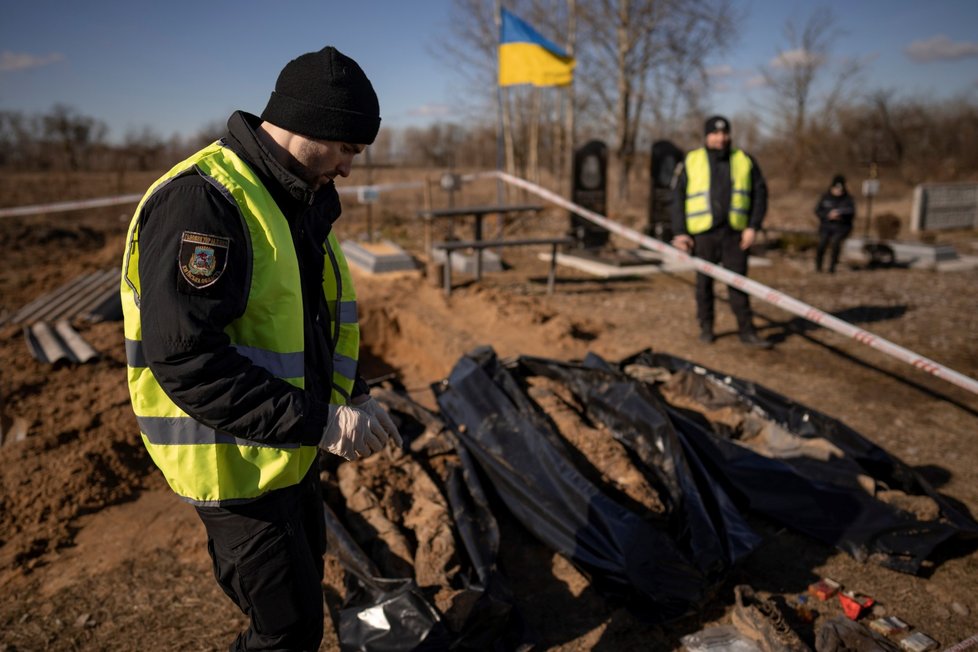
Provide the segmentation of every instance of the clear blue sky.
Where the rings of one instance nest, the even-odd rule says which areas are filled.
[[[330,43],[357,60],[371,78],[380,98],[384,126],[424,125],[433,119],[462,119],[456,110],[463,82],[431,53],[449,27],[451,0],[343,0],[256,2],[249,0],[212,0],[153,2],[110,0],[0,0],[0,110],[43,112],[60,102],[106,123],[113,141],[148,126],[161,137],[192,134],[207,124],[222,121],[236,108],[260,113],[282,65],[295,56]],[[736,3],[746,16],[739,38],[729,56],[713,66],[719,89],[713,99],[717,111],[731,114],[743,108],[758,70],[784,46],[783,25],[793,15],[802,23],[816,6],[830,7],[842,32],[833,44],[833,55],[859,57],[866,62],[863,88],[889,88],[902,95],[940,97],[962,95],[978,99],[978,2],[971,0],[834,0],[820,4],[785,0],[752,0]]]

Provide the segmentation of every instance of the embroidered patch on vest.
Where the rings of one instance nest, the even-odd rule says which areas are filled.
[[[179,259],[179,265],[182,276],[192,287],[200,289],[208,287],[217,281],[225,269],[230,240],[226,238],[186,231],[181,236]]]

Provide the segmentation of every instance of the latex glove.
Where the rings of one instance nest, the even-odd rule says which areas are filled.
[[[388,441],[388,436],[378,420],[365,411],[355,407],[345,405],[331,406],[335,411],[324,431],[318,447],[349,460],[366,457],[382,449]]]
[[[694,242],[692,237],[686,234],[681,234],[674,237],[671,242],[672,246],[687,253],[691,253]]]
[[[372,417],[377,420],[391,441],[400,449],[403,445],[403,440],[393,421],[381,404],[368,395],[364,398],[360,397],[354,399],[356,407],[366,412]]]

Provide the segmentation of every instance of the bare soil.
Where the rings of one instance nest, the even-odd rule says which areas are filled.
[[[19,325],[0,326],[0,394],[5,414],[29,421],[28,438],[0,446],[0,650],[223,650],[246,622],[214,582],[202,527],[192,508],[172,495],[142,447],[129,405],[121,322],[75,323],[75,327],[102,355],[92,364],[50,367],[30,357]],[[777,343],[772,351],[745,350],[736,337],[733,317],[722,301],[717,310],[719,340],[709,347],[696,340],[692,272],[607,281],[561,267],[555,295],[546,295],[546,265],[531,248],[503,251],[508,268],[476,282],[459,274],[451,297],[421,272],[357,277],[365,350],[364,376],[394,373],[416,402],[435,409],[430,385],[447,375],[458,358],[478,345],[490,345],[502,356],[525,354],[571,361],[593,352],[613,361],[651,347],[766,386],[800,403],[839,419],[913,467],[945,496],[972,514],[978,510],[978,468],[974,444],[978,428],[978,396],[758,300],[753,303],[760,332]],[[708,625],[730,623],[734,584],[747,583],[784,606],[821,576],[876,598],[879,613],[895,615],[948,646],[978,632],[978,553],[971,542],[941,547],[921,576],[906,575],[864,562],[774,524],[752,518],[766,544],[732,575],[715,600],[694,618],[663,627],[644,626],[624,609],[607,603],[571,564],[539,543],[502,510],[500,564],[539,650],[678,650],[680,637]],[[752,267],[751,277],[974,378],[978,376],[978,270],[947,272],[843,265],[836,275],[814,274],[810,249],[772,249],[763,255],[770,265]],[[422,585],[438,587],[454,572],[447,513],[430,476],[407,455],[342,466],[326,483],[333,494],[354,502],[375,531],[385,531],[390,572],[414,572]],[[83,273],[119,266],[129,207],[0,219],[6,265],[0,270],[0,318]],[[596,430],[578,425],[559,389],[541,381],[531,391],[574,445],[631,500],[656,510],[656,493],[628,473],[621,452]],[[392,239],[423,262],[421,228],[413,218],[423,192],[406,191],[399,199],[376,205],[368,226],[365,209],[348,198],[340,236],[358,238],[370,229],[377,240]],[[43,182],[7,175],[0,185],[0,206],[141,191],[153,177],[71,182],[65,196],[51,196]],[[816,187],[790,193],[775,182],[769,227],[810,228]],[[512,220],[506,235],[556,234],[565,230],[566,214],[553,209],[537,220]],[[879,198],[877,209],[909,219],[910,188]],[[810,645],[819,622],[841,612],[836,602],[825,602],[814,624],[788,618]],[[938,237],[968,256],[978,254],[976,233],[954,233]],[[327,559],[327,593],[334,604],[343,591],[341,567],[332,556]],[[637,208],[612,216],[640,229],[643,211]],[[447,612],[458,596],[445,589],[433,598]],[[332,621],[321,649],[339,649]],[[484,200],[473,193],[455,202]]]

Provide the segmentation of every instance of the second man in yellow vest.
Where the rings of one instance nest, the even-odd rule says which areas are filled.
[[[767,188],[759,167],[752,157],[742,150],[731,147],[730,122],[722,116],[713,116],[705,122],[705,146],[688,152],[674,179],[675,198],[672,218],[673,246],[742,275],[747,275],[748,252],[762,224],[767,208]],[[714,278],[698,272],[696,282],[696,302],[701,342],[712,343],[715,339]],[[772,343],[756,334],[748,294],[729,286],[729,303],[737,321],[740,340],[746,345],[759,348],[770,348]]]

